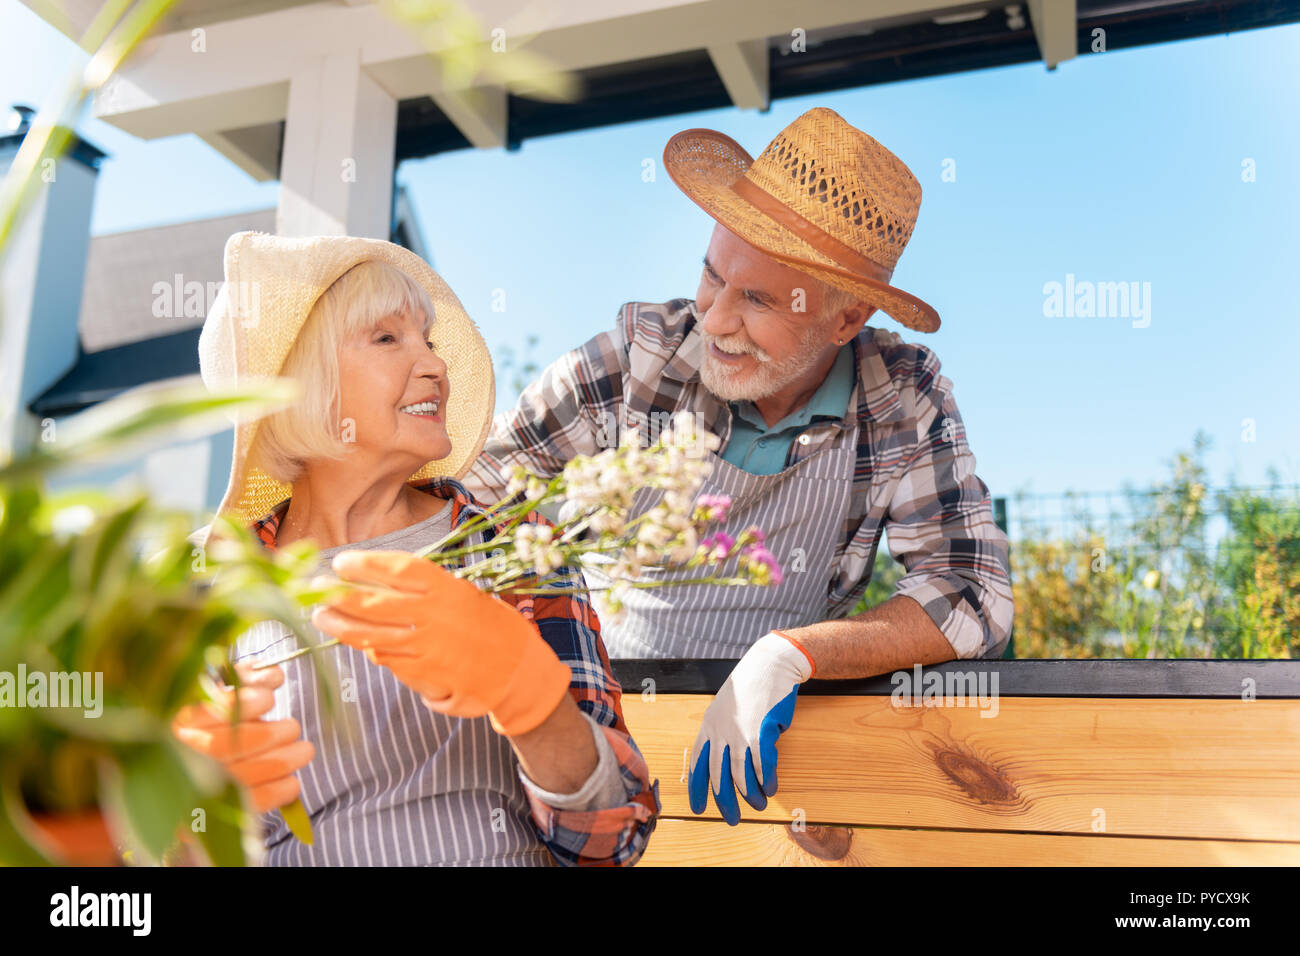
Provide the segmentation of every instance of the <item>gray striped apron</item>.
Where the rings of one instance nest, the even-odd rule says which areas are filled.
[[[743,586],[677,585],[661,589],[628,589],[623,603],[627,613],[624,620],[601,628],[610,658],[738,658],[769,630],[812,624],[827,619],[834,568],[844,546],[842,530],[849,506],[857,427],[845,429],[831,445],[774,475],[752,475],[713,454],[713,471],[702,484],[699,494],[728,495],[733,502],[723,529],[734,537],[744,528],[756,524],[767,536],[766,545],[782,568],[784,581],[776,587]],[[604,571],[611,559],[591,554],[584,562],[583,571],[591,588],[608,587],[612,582]],[[678,580],[701,576],[701,568],[686,570],[644,570],[642,580]],[[663,495],[660,491],[642,489],[634,501],[633,518],[654,506]],[[738,573],[735,557],[714,570],[716,574]]]

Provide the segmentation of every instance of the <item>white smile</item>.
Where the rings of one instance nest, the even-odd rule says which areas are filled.
[[[423,402],[402,407],[398,410],[408,414],[417,415],[433,415],[437,413],[439,406],[439,402]]]
[[[729,362],[734,362],[750,353],[742,352],[733,352],[723,349],[715,343],[710,343],[710,349],[724,361]]]

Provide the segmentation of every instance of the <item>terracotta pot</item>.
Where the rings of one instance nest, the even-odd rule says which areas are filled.
[[[65,865],[86,866],[121,866],[123,862],[115,846],[103,815],[98,809],[66,813],[34,813],[31,818],[37,827],[49,840]]]

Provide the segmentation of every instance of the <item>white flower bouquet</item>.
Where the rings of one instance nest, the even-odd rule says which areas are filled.
[[[717,436],[696,427],[693,414],[682,411],[649,448],[643,448],[639,429],[625,430],[619,447],[573,459],[549,482],[517,467],[507,488],[507,498],[461,525],[445,538],[418,553],[493,592],[560,594],[566,590],[539,586],[537,579],[595,552],[613,561],[606,573],[614,585],[591,592],[603,619],[616,618],[622,610],[621,596],[629,589],[694,584],[725,586],[769,586],[781,583],[782,572],[759,527],[748,527],[734,536],[710,528],[725,523],[731,503],[726,496],[696,495],[711,466],[707,456],[721,444]],[[661,489],[663,500],[637,518],[629,516],[640,489]],[[546,504],[561,504],[560,520],[552,526],[524,522],[529,513]],[[699,574],[667,581],[641,579],[644,568],[701,570]],[[504,527],[494,538],[477,545],[463,545],[470,536],[492,524]],[[737,573],[722,575],[717,567],[737,556]],[[462,558],[490,552],[491,559],[458,567]]]

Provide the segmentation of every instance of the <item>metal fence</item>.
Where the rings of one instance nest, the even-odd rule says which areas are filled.
[[[1172,494],[1168,488],[1045,494],[1018,493],[1012,496],[995,497],[992,501],[995,521],[1008,535],[1014,548],[1016,541],[1037,540],[1077,541],[1090,535],[1100,535],[1112,545],[1154,548],[1137,540],[1136,529],[1152,512],[1154,498]],[[1300,484],[1275,484],[1260,486],[1232,486],[1206,489],[1200,508],[1204,515],[1204,525],[1196,543],[1182,542],[1181,547],[1198,548],[1210,555],[1214,555],[1232,527],[1233,507],[1244,496],[1258,496],[1285,510],[1300,510]]]

